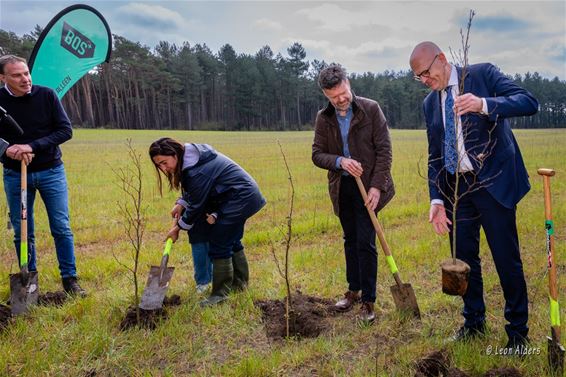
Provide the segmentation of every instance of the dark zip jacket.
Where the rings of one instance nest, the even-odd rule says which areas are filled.
[[[247,172],[231,159],[213,149],[209,144],[192,144],[197,150],[199,154],[198,162],[192,166],[184,168],[182,172],[181,183],[186,204],[185,211],[178,224],[183,229],[188,230],[195,221],[205,215],[207,205],[213,202],[218,214],[217,224],[233,224],[243,222],[256,213],[267,203],[262,195],[256,182]]]

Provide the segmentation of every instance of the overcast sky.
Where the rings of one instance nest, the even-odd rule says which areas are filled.
[[[461,49],[460,29],[465,27],[470,6],[476,11],[471,33],[470,63],[489,61],[495,63],[507,74],[537,72],[545,77],[566,79],[566,1],[499,1],[367,1],[363,2],[343,1],[338,2],[318,1],[113,1],[95,0],[74,2],[49,0],[38,1],[14,0],[0,0],[0,28],[21,35],[31,32],[36,24],[44,27],[54,15],[66,7],[75,3],[89,4],[102,13],[114,33],[153,48],[161,39],[181,45],[185,40],[191,43],[205,43],[216,53],[223,44],[230,43],[238,53],[255,54],[263,45],[269,45],[275,53],[280,52],[286,56],[286,50],[293,42],[300,42],[307,51],[307,60],[316,59],[341,63],[351,72],[378,72],[409,69],[408,58],[415,44],[424,40],[435,41],[444,51]]]

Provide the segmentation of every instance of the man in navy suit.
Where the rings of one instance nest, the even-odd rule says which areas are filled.
[[[464,69],[451,65],[439,47],[431,42],[422,42],[415,47],[410,58],[410,64],[416,79],[433,90],[423,101],[429,147],[428,178],[431,203],[429,219],[436,233],[442,235],[448,233],[452,241],[452,212],[455,182],[458,174],[458,196],[456,238],[456,256],[470,265],[469,285],[464,297],[464,325],[453,335],[452,340],[466,340],[485,333],[485,307],[479,250],[480,226],[484,230],[500,280],[505,300],[505,317],[508,322],[505,327],[509,339],[506,347],[521,350],[528,340],[528,298],[519,247],[516,223],[516,205],[530,189],[527,172],[518,146],[509,125],[508,117],[535,115],[538,109],[538,102],[531,94],[517,85],[490,63],[470,65]]]

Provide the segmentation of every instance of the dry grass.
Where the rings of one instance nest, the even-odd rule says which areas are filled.
[[[282,239],[289,193],[286,171],[275,140],[281,140],[295,181],[294,239],[291,250],[292,284],[307,294],[337,299],[345,289],[345,271],[339,223],[331,212],[325,172],[313,166],[310,159],[311,132],[251,133],[76,130],[74,139],[63,146],[70,189],[72,225],[75,233],[77,261],[82,283],[90,293],[87,299],[71,301],[60,308],[37,308],[28,317],[16,319],[0,336],[0,375],[47,376],[179,376],[184,375],[221,376],[369,376],[408,376],[414,374],[414,361],[428,352],[443,347],[443,340],[461,323],[461,300],[441,294],[439,262],[449,255],[447,239],[436,237],[427,222],[428,198],[426,183],[417,174],[418,160],[426,157],[425,131],[393,131],[394,161],[393,174],[398,194],[380,216],[403,279],[414,287],[423,317],[420,322],[405,320],[396,311],[388,288],[393,282],[380,256],[378,279],[378,321],[373,327],[361,328],[353,323],[353,313],[333,318],[332,332],[314,340],[271,342],[267,339],[253,300],[283,298],[286,291],[269,252],[270,240]],[[148,209],[147,230],[142,259],[142,280],[150,265],[158,263],[169,221],[167,216],[177,193],[167,193],[163,199],[157,194],[154,172],[146,153],[151,140],[168,135],[182,141],[207,142],[237,161],[256,178],[269,204],[248,222],[244,240],[251,264],[251,288],[245,293],[233,294],[229,302],[216,308],[200,310],[192,276],[192,261],[185,236],[173,248],[170,263],[176,267],[169,293],[180,295],[184,304],[170,310],[168,319],[153,332],[145,330],[118,331],[118,325],[132,299],[132,285],[127,274],[112,258],[113,251],[127,262],[131,252],[121,228],[117,203],[122,197],[110,168],[126,163],[124,140],[130,137],[144,158],[145,200]],[[476,376],[495,366],[516,366],[527,376],[543,376],[546,363],[545,337],[549,330],[542,180],[535,174],[538,167],[551,167],[558,171],[552,182],[560,287],[564,287],[563,273],[566,269],[566,134],[565,130],[516,131],[531,178],[532,190],[518,207],[518,224],[530,299],[530,335],[534,347],[541,347],[541,354],[521,360],[486,354],[487,346],[504,346],[503,300],[489,250],[482,238],[482,253],[490,335],[485,339],[447,347],[456,366]],[[38,202],[36,224],[41,290],[54,291],[60,286],[54,249],[43,207]],[[0,302],[9,296],[8,273],[17,270],[9,232],[5,228],[5,197],[1,196],[0,276],[6,277],[0,287]]]

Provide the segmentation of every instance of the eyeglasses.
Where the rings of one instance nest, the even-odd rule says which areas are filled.
[[[414,75],[414,79],[417,81],[421,81],[423,77],[427,79],[430,75],[430,70],[436,59],[439,55],[437,53],[428,68],[420,73],[421,74]]]

